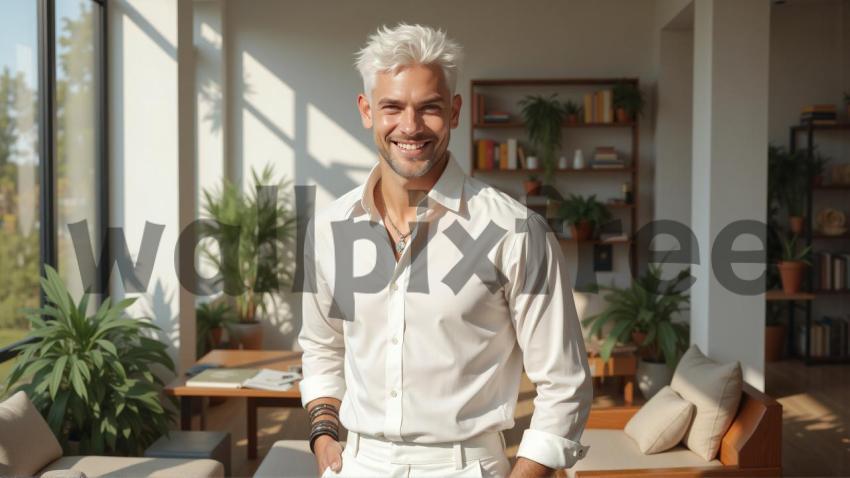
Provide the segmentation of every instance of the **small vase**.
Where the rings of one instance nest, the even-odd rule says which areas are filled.
[[[559,158],[558,167],[559,169],[564,170],[569,168],[569,163],[566,157],[567,156],[562,156]]]
[[[530,170],[535,170],[539,168],[539,162],[537,157],[535,156],[529,156],[527,157],[526,158],[526,168]]]
[[[615,112],[616,114],[616,121],[619,123],[627,123],[631,120],[630,119],[628,114],[624,108],[617,108]]]
[[[585,163],[583,153],[581,149],[576,149],[574,154],[573,163],[573,168],[579,170],[585,168]]]

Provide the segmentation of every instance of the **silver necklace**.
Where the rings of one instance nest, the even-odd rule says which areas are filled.
[[[398,227],[394,223],[390,217],[389,211],[386,212],[386,218],[397,233],[400,239],[395,243],[395,248],[398,254],[402,254],[407,244],[406,239],[411,236],[415,229],[411,229],[408,233],[402,234]]]

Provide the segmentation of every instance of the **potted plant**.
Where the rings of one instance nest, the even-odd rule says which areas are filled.
[[[625,123],[633,120],[642,113],[645,101],[641,92],[637,86],[633,84],[625,82],[619,82],[614,87],[612,93],[612,101],[616,116],[617,123]]]
[[[689,344],[689,330],[687,324],[673,320],[676,315],[688,309],[690,299],[682,285],[690,276],[690,268],[682,269],[673,279],[666,281],[661,278],[661,265],[648,264],[647,272],[633,281],[631,287],[623,289],[614,287],[596,286],[594,290],[608,290],[604,298],[607,303],[606,309],[599,314],[582,319],[583,326],[589,327],[588,338],[602,337],[603,332],[607,331],[599,350],[600,357],[607,362],[617,344],[634,343],[638,348],[639,361],[636,378],[641,392],[648,399],[669,383],[678,360]]]
[[[786,237],[783,241],[783,249],[782,260],[778,263],[778,267],[781,278],[782,288],[785,293],[790,294],[796,293],[800,291],[804,272],[806,267],[811,263],[806,259],[811,249],[811,245],[798,250],[797,245],[798,236],[794,235],[790,239]]]
[[[154,441],[167,432],[174,416],[172,409],[161,406],[159,398],[164,384],[150,369],[156,363],[173,373],[174,365],[166,350],[166,344],[147,336],[146,331],[159,332],[159,328],[144,318],[126,317],[126,309],[136,301],[131,298],[114,303],[107,297],[94,314],[87,313],[89,296],[85,293],[78,303],[74,301],[57,272],[49,266],[45,266],[45,275],[40,284],[47,302],[43,308],[31,311],[29,341],[15,348],[20,353],[4,388],[8,391],[17,384],[14,393],[22,389],[45,418],[66,452],[72,440],[78,441],[78,453],[139,455]]]
[[[791,153],[781,147],[770,145],[768,151],[768,184],[769,200],[775,202],[786,210],[789,230],[794,234],[802,234],[805,219],[804,214],[808,187],[811,183],[809,178],[813,170],[810,162],[806,160],[804,153],[800,152]]]
[[[808,162],[808,175],[811,179],[813,186],[821,186],[824,182],[824,173],[826,166],[829,162],[830,158],[822,154],[818,151],[815,151],[812,158]]]
[[[560,210],[560,218],[570,224],[573,239],[579,241],[588,240],[593,237],[596,226],[603,224],[611,218],[611,213],[604,204],[596,200],[596,194],[592,195],[586,198],[582,196],[571,194],[566,200],[562,202]]]
[[[291,282],[291,264],[287,259],[287,250],[293,250],[292,240],[296,218],[288,206],[288,200],[282,194],[288,184],[283,180],[274,183],[272,167],[266,166],[260,174],[252,170],[253,187],[250,193],[244,194],[231,182],[225,179],[220,189],[213,191],[204,191],[204,210],[206,217],[213,220],[203,226],[203,234],[215,240],[217,248],[203,247],[203,256],[220,271],[220,279],[225,294],[232,297],[238,322],[231,325],[233,339],[246,349],[262,349],[262,327],[258,317],[258,311],[264,313],[266,309],[265,296],[274,301],[280,289]]]
[[[536,175],[529,175],[528,179],[523,182],[524,189],[527,195],[531,196],[539,194],[541,183]]]
[[[772,301],[766,302],[766,311],[765,346],[765,362],[773,362],[781,360],[783,353],[785,342],[785,327],[781,319],[781,312],[782,308],[778,302]]]
[[[223,333],[226,329],[230,335],[233,335],[232,328],[236,318],[231,305],[225,301],[220,300],[201,304],[196,309],[196,320],[197,325],[196,334],[197,343],[196,345],[197,355],[198,359],[211,350],[217,348],[222,342]]]
[[[547,98],[541,95],[527,96],[518,103],[522,109],[522,114],[531,144],[541,159],[544,171],[544,179],[547,184],[552,181],[556,162],[555,158],[557,150],[561,147],[561,129],[564,113],[562,104],[555,99],[558,94],[553,94]]]
[[[563,111],[566,118],[567,124],[574,125],[579,123],[579,118],[583,110],[583,109],[577,102],[570,100],[563,103]]]

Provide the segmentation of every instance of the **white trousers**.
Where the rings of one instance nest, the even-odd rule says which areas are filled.
[[[510,465],[505,453],[505,443],[503,435],[498,432],[485,433],[461,442],[430,444],[420,444],[392,442],[378,438],[365,436],[349,431],[346,446],[342,455],[342,470],[336,474],[328,467],[321,477],[365,478],[384,477],[402,478],[434,477],[457,478],[466,477],[489,478],[506,478],[510,472]]]

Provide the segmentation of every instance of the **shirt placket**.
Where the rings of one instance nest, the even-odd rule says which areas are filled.
[[[395,441],[401,441],[402,411],[402,402],[404,392],[402,371],[403,361],[403,347],[406,313],[405,294],[409,284],[410,277],[411,243],[416,238],[412,237],[399,259],[389,286],[389,297],[387,311],[387,329],[389,338],[385,361],[386,393],[386,413],[384,427],[384,434],[387,439]],[[433,210],[429,209],[417,214],[417,221],[421,221],[432,214]]]

